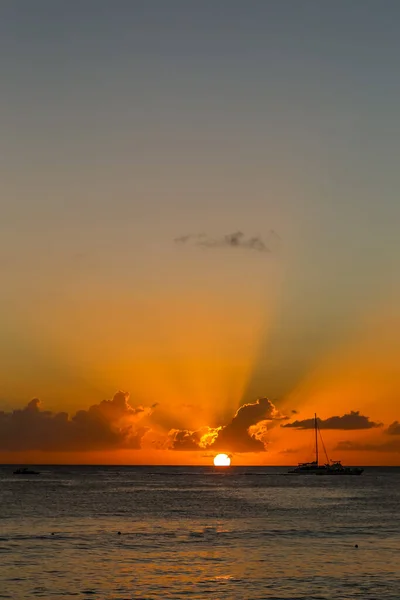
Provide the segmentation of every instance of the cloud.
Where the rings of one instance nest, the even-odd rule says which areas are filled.
[[[269,399],[265,398],[260,398],[255,403],[243,404],[236,412],[230,423],[221,429],[216,439],[213,444],[213,448],[218,449],[224,449],[242,452],[259,452],[265,450],[266,432],[267,421],[280,416],[275,407]]]
[[[168,439],[170,443],[167,443],[167,447],[174,450],[179,450],[186,451],[197,450],[201,449],[201,430],[195,431],[185,430],[171,429],[168,435]]]
[[[195,234],[183,235],[174,239],[175,243],[182,244],[191,243],[196,246],[200,246],[214,248],[243,248],[260,252],[270,252],[274,250],[279,239],[278,234],[272,230],[271,230],[268,235],[266,243],[259,236],[250,237],[246,237],[244,233],[240,231],[238,231],[225,235],[220,238],[213,238],[204,233],[200,234]]]
[[[173,430],[169,431],[170,448],[176,450],[219,450],[227,452],[265,452],[267,440],[267,426],[273,420],[279,420],[284,418],[277,410],[271,401],[266,398],[260,398],[256,402],[242,405],[236,412],[231,421],[226,425],[215,428],[205,427],[196,431],[182,430]]]
[[[318,419],[318,425],[320,429],[352,430],[367,429],[381,427],[382,423],[373,422],[367,416],[361,415],[359,411],[352,411],[341,416],[333,416],[326,419],[327,420]],[[311,419],[299,420],[280,426],[284,428],[293,428],[301,430],[304,429],[314,429],[314,418],[309,418]]]
[[[342,451],[358,451],[392,453],[400,453],[400,439],[394,439],[380,444],[378,443],[365,443],[349,441],[349,440],[339,442],[335,448],[335,450]]]
[[[104,400],[98,404],[92,405],[88,410],[79,410],[70,418],[66,412],[56,413],[49,411],[42,410],[39,399],[32,399],[24,408],[15,410],[11,412],[0,412],[0,450],[13,451],[33,450],[52,451],[82,451],[127,448],[134,449],[140,448],[142,438],[148,430],[147,426],[137,424],[150,415],[155,407],[133,407],[129,402],[129,396],[126,392],[118,391],[111,400]]]
[[[400,422],[396,420],[391,424],[388,427],[384,432],[390,435],[394,435],[396,436],[399,435],[400,437]]]

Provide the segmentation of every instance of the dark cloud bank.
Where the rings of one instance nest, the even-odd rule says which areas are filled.
[[[49,451],[89,451],[127,449],[140,449],[143,436],[151,429],[151,415],[156,406],[146,407],[130,405],[128,393],[120,391],[110,400],[105,400],[91,406],[86,410],[79,410],[71,417],[65,412],[56,413],[42,409],[38,399],[31,400],[24,408],[6,412],[0,411],[0,451],[26,451],[30,450]],[[283,418],[267,398],[261,398],[255,402],[241,406],[236,412],[230,422],[223,426],[215,428],[205,427],[197,431],[181,430],[171,430],[166,436],[166,442],[162,447],[175,450],[218,450],[242,452],[258,452],[265,451],[267,424]]]
[[[91,406],[86,410],[79,410],[71,417],[65,412],[57,413],[41,409],[39,399],[33,399],[23,408],[8,412],[0,411],[0,451],[26,451],[30,450],[71,452],[128,449],[140,449],[143,437],[151,428],[151,416],[157,404],[147,407],[131,405],[128,394],[120,391],[110,400],[105,400]],[[245,404],[238,408],[231,420],[223,426],[213,428],[205,426],[195,431],[184,429],[171,429],[159,448],[186,451],[262,452],[267,450],[267,429],[288,418],[280,413],[268,398],[260,398],[256,402]],[[400,452],[400,422],[394,421],[382,434],[384,442],[374,444],[343,441],[337,445],[337,450],[364,450],[388,452]],[[356,410],[342,416],[335,416],[319,421],[320,428],[342,430],[369,429],[381,427],[382,424],[374,422]],[[314,425],[313,418],[281,425],[286,428],[311,429]]]
[[[196,246],[200,246],[212,248],[242,248],[262,252],[270,252],[274,250],[279,239],[279,236],[271,229],[265,242],[259,236],[250,237],[246,237],[244,233],[240,231],[237,231],[223,236],[219,238],[213,238],[205,234],[193,234],[178,236],[174,241],[178,244],[185,244],[189,243]]]
[[[381,437],[384,441],[376,443],[366,442],[360,442],[347,440],[339,442],[335,449],[345,451],[355,451],[378,452],[391,452],[400,453],[400,422],[396,420],[385,429],[383,433],[387,435]]]
[[[144,417],[149,416],[154,408],[132,407],[129,402],[129,394],[120,391],[110,400],[104,400],[86,410],[80,410],[70,418],[66,412],[55,413],[40,409],[40,400],[36,399],[31,400],[26,407],[8,413],[0,411],[0,450],[15,451],[33,450],[52,451],[82,451],[127,448],[140,448],[141,439],[149,428],[139,423]]]
[[[341,416],[333,416],[326,419],[318,419],[318,425],[320,429],[343,430],[353,430],[377,428],[382,426],[382,423],[373,422],[367,416],[361,415],[359,411],[352,411]],[[314,429],[314,418],[302,420],[298,420],[281,426],[285,428],[308,429]]]

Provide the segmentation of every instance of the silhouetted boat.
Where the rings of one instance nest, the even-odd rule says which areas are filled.
[[[13,474],[18,475],[36,475],[41,474],[37,471],[26,468],[19,468],[14,471],[13,470]]]
[[[326,465],[320,465],[315,461],[311,461],[313,462],[299,463],[297,467],[289,471],[289,473],[296,474],[322,474],[322,472],[326,470]]]
[[[296,474],[336,475],[361,475],[364,469],[357,467],[344,467],[341,463],[341,461],[331,461],[328,457],[319,428],[318,427],[317,416],[315,413],[314,418],[315,442],[315,460],[311,462],[299,463],[297,467],[289,471],[289,473]],[[319,465],[318,433],[320,435],[325,454],[327,461],[324,465]]]
[[[316,474],[321,475],[361,475],[364,469],[359,467],[346,467],[341,464],[341,461],[330,461],[330,463],[325,465],[326,469],[327,470],[316,473]]]

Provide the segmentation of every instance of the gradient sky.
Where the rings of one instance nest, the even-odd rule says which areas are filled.
[[[227,426],[240,406],[268,396],[276,408],[276,419],[266,413],[267,431],[252,432],[266,443],[267,452],[237,453],[236,464],[287,464],[309,458],[311,432],[282,427],[279,418],[308,419],[316,410],[322,419],[358,411],[380,427],[326,430],[324,437],[335,456],[353,464],[400,464],[400,428],[386,429],[400,418],[400,272],[399,268],[400,110],[400,6],[397,1],[237,0],[113,0],[4,0],[0,7],[0,120],[1,124],[0,319],[0,427],[7,428],[13,412],[38,396],[43,404],[28,410],[76,413],[111,399],[118,390],[130,391],[127,417],[134,433],[131,449],[117,438],[84,448],[67,443],[59,447],[49,439],[47,447],[0,443],[0,456],[4,461],[210,463],[207,451],[173,451],[169,442],[176,433]],[[17,412],[14,439],[26,434]],[[239,245],[229,244],[225,236],[243,231]],[[114,432],[122,424],[101,413]],[[269,251],[261,251],[247,240],[263,241]],[[239,446],[227,442],[226,451],[235,452]]]

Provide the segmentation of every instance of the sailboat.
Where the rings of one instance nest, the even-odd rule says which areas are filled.
[[[314,418],[315,442],[315,460],[311,462],[299,463],[297,467],[289,471],[289,473],[296,474],[306,474],[329,475],[361,475],[363,469],[359,467],[344,467],[341,463],[341,461],[335,461],[329,460],[322,437],[321,433],[318,427],[317,415],[315,413]],[[320,466],[319,461],[318,434],[320,436],[327,462]]]

